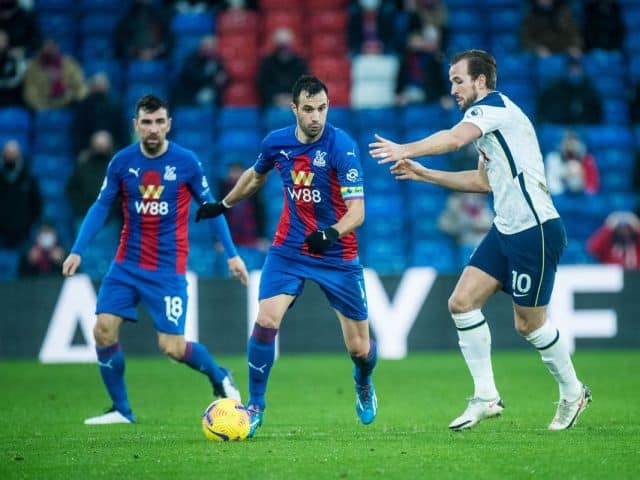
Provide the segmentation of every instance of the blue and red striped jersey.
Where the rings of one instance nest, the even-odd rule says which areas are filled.
[[[327,123],[320,139],[313,143],[305,144],[299,142],[295,136],[295,125],[271,132],[262,142],[261,152],[253,167],[258,174],[264,174],[275,167],[281,176],[283,184],[284,205],[273,243],[274,246],[292,250],[310,256],[319,256],[310,254],[304,240],[307,235],[317,229],[324,229],[336,223],[347,211],[345,200],[364,198],[363,175],[356,143],[346,132]],[[323,253],[322,257],[341,261],[352,261],[358,257],[358,245],[354,231],[341,238]]]
[[[108,210],[118,194],[122,195],[122,208],[124,220],[117,252],[114,260],[148,270],[184,274],[187,266],[189,207],[193,196],[199,204],[214,201],[206,178],[199,161],[193,152],[170,141],[166,153],[154,158],[149,158],[142,153],[138,141],[115,154],[108,166],[106,176],[96,202],[87,215],[72,251],[80,254],[85,245],[102,224],[101,212]],[[214,229],[230,257],[236,254],[225,219],[221,216],[222,220],[213,219]]]

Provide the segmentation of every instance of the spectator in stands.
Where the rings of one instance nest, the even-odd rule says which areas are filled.
[[[231,232],[232,238],[236,245],[257,248],[266,251],[269,243],[266,237],[265,226],[265,216],[264,207],[259,193],[236,204],[234,208],[225,210],[225,216]],[[241,163],[229,163],[226,174],[219,187],[220,198],[224,198],[231,190],[238,180],[245,169]]]
[[[547,154],[545,158],[545,165],[548,189],[552,195],[567,193],[574,194],[596,194],[599,190],[599,174],[594,157],[587,150],[585,145],[574,131],[566,130],[558,149]]]
[[[488,203],[488,198],[484,195],[465,192],[453,192],[448,197],[446,207],[438,219],[438,224],[439,228],[454,238],[458,246],[469,249],[475,248],[490,229],[493,221],[493,215]]]
[[[33,56],[40,47],[42,40],[38,23],[35,13],[21,7],[18,0],[0,0],[0,30],[4,30],[8,34],[10,41],[10,49],[23,58],[29,58]]]
[[[9,38],[6,32],[0,29],[0,106],[13,105],[20,106],[24,106],[23,95],[22,97],[23,80],[26,68],[26,63],[23,57],[9,49]]]
[[[602,100],[598,92],[584,70],[580,60],[571,58],[569,62],[567,74],[551,81],[538,95],[536,108],[537,112],[536,119],[540,124],[544,122],[562,124],[595,124],[601,122],[603,113]]]
[[[3,145],[0,178],[0,247],[7,248],[19,248],[28,237],[31,228],[40,217],[42,210],[42,201],[39,189],[36,181],[27,170],[19,144],[13,140],[9,140]]]
[[[217,52],[217,45],[216,36],[208,35],[202,38],[197,49],[187,57],[180,72],[177,82],[174,88],[175,95],[174,100],[176,104],[199,105],[219,105],[222,99],[223,91],[229,80],[223,61]]]
[[[115,148],[120,149],[130,143],[129,122],[119,101],[112,97],[110,80],[105,73],[100,72],[89,78],[89,93],[86,98],[76,105],[74,115],[72,127],[73,147],[76,154],[88,147],[89,141],[94,133],[101,130],[105,130],[111,134]]]
[[[388,53],[394,53],[400,50],[397,43],[394,20],[397,12],[394,2],[389,0],[359,0],[352,3],[349,10],[348,37],[349,50],[354,55],[365,53],[373,54]]]
[[[47,39],[38,54],[29,64],[25,74],[23,92],[25,102],[31,108],[38,111],[48,109],[62,108],[81,100],[86,96],[87,90],[82,69],[74,59],[61,53],[58,44],[51,39]]]
[[[622,19],[620,6],[617,0],[587,0],[584,4],[584,29],[585,49],[588,51],[596,49],[609,50],[615,50],[619,51],[623,49],[625,34],[625,25]]]
[[[623,211],[611,213],[607,218],[604,225],[599,228],[587,241],[587,249],[600,263],[617,264],[627,269],[640,269],[640,221],[634,213]]]
[[[260,64],[257,77],[257,87],[263,106],[268,106],[272,105],[284,108],[288,108],[292,102],[291,87],[300,76],[308,72],[308,65],[304,58],[295,53],[294,48],[295,37],[292,31],[287,28],[280,28],[274,31],[273,38],[275,49],[272,53],[264,57]]]
[[[58,275],[65,257],[65,252],[58,242],[58,235],[54,226],[49,223],[43,223],[39,228],[34,242],[26,254],[21,260],[20,272],[24,275],[39,275],[54,274]]]
[[[172,45],[172,39],[170,25],[170,11],[150,0],[135,0],[127,12],[121,17],[114,30],[114,53],[117,58],[125,60],[153,60],[167,57]]]
[[[551,54],[569,54],[578,58],[581,54],[582,44],[582,37],[570,7],[562,0],[532,0],[530,9],[523,21],[520,35],[523,48],[531,51],[540,56],[547,56]]]
[[[94,132],[91,138],[90,147],[80,153],[74,170],[67,183],[67,193],[71,204],[74,226],[78,227],[90,206],[94,203],[96,196],[105,177],[107,166],[114,152],[113,138],[109,132],[105,130]]]

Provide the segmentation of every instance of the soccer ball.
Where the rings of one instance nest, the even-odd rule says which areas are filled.
[[[215,401],[208,406],[203,415],[202,422],[203,432],[207,439],[221,442],[230,441],[240,441],[245,439],[249,433],[250,429],[250,419],[245,407],[241,403],[236,400],[228,398],[224,398]]]

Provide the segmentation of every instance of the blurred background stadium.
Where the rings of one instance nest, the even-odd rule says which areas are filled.
[[[0,279],[7,286],[26,276],[58,275],[59,254],[41,258],[32,248],[46,249],[53,237],[63,253],[69,250],[85,208],[79,190],[97,193],[106,163],[90,162],[132,141],[131,122],[135,101],[144,93],[155,93],[171,100],[173,123],[170,139],[196,151],[218,193],[233,176],[233,167],[252,165],[264,133],[294,121],[278,83],[304,70],[326,81],[332,101],[328,120],[350,133],[359,144],[366,181],[366,223],[359,231],[362,263],[382,275],[401,275],[408,267],[432,267],[444,275],[459,273],[490,220],[484,200],[451,195],[446,190],[424,184],[394,182],[367,154],[374,132],[399,141],[413,140],[454,124],[462,117],[448,98],[447,65],[452,53],[469,48],[487,49],[498,61],[498,89],[514,100],[534,122],[553,188],[554,200],[567,226],[570,242],[561,262],[566,266],[613,262],[629,270],[638,269],[638,261],[597,248],[592,237],[605,223],[623,223],[635,230],[633,250],[637,252],[640,131],[640,0],[599,1],[495,0],[280,0],[230,1],[91,0],[0,1],[0,29],[8,33],[1,60],[14,69],[3,74],[0,137],[4,157],[21,156],[41,198],[25,206],[6,180],[1,204],[3,228],[29,217],[29,222],[0,248]],[[259,269],[279,217],[282,201],[279,178],[272,174],[258,201],[242,211],[242,219],[229,219],[241,252],[250,269]],[[191,223],[189,268],[202,279],[226,277],[226,261],[213,249],[206,225]],[[119,229],[117,212],[83,257],[82,271],[97,281],[105,273],[117,244]],[[475,153],[466,151],[427,160],[433,168],[458,169],[476,165]],[[93,134],[103,130],[111,135],[97,138]],[[191,84],[200,75],[205,83]]]

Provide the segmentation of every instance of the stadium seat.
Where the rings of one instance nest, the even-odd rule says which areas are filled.
[[[366,214],[367,218],[388,218],[393,217],[404,211],[404,204],[402,196],[398,195],[390,195],[385,194],[381,195],[367,195],[365,204]]]
[[[93,37],[106,36],[109,41],[113,42],[112,34],[119,19],[119,14],[116,12],[111,13],[105,12],[98,12],[89,14],[82,17],[80,29],[84,40],[85,37]]]
[[[498,58],[502,55],[509,54],[520,53],[520,40],[518,34],[511,32],[492,32],[489,44],[490,44],[490,51]],[[500,69],[502,69],[502,64],[500,60],[498,60],[498,65],[500,65]]]
[[[66,192],[66,178],[56,177],[42,177],[38,179],[41,195],[46,199],[60,199],[65,198]]]
[[[622,17],[628,31],[633,31],[638,30],[638,26],[640,25],[640,5],[636,6],[629,6],[624,9],[624,13]]]
[[[630,74],[634,82],[640,82],[640,44],[638,50],[630,60],[629,67]],[[640,42],[640,36],[639,34],[636,41]]]
[[[305,6],[308,11],[328,10],[345,9],[347,6],[348,0],[305,0]]]
[[[398,112],[395,107],[388,107],[386,108],[366,108],[354,110],[352,114],[352,123],[355,128],[361,130],[359,131],[376,129],[380,127],[396,131]]]
[[[36,5],[38,12],[42,14],[47,14],[56,12],[60,13],[61,12],[63,13],[74,10],[74,0],[37,0]]]
[[[639,204],[637,192],[604,192],[598,196],[604,206],[609,212],[623,210],[630,211],[634,211],[638,208]]]
[[[601,125],[599,126],[588,126],[584,128],[584,136],[588,146],[593,150],[612,147],[615,148],[633,148],[634,142],[632,132],[626,127],[618,125]]]
[[[258,148],[261,141],[261,137],[258,130],[250,128],[228,128],[221,131],[217,141],[217,149],[219,154],[225,151],[239,150],[244,151],[250,149]]]
[[[350,82],[351,66],[348,58],[335,56],[336,57],[316,57],[310,60],[310,72],[321,79],[330,79],[335,82]]]
[[[300,0],[260,0],[259,3],[262,11],[283,10],[300,10],[302,6],[301,3],[304,3]]]
[[[111,60],[113,57],[113,41],[111,37],[102,34],[100,35],[83,36],[80,49],[80,54],[83,64],[99,60]]]
[[[18,250],[0,248],[0,281],[12,281],[18,278],[18,270],[20,258]]]
[[[68,177],[73,169],[73,162],[70,156],[50,154],[46,153],[37,153],[32,156],[30,164],[30,170],[33,175],[37,177],[53,177],[59,175],[64,177]]]
[[[220,37],[222,39],[230,34],[234,34],[240,36],[245,35],[246,37],[249,32],[258,32],[259,28],[260,19],[257,12],[241,9],[231,9],[220,13],[217,17],[217,30]]]
[[[372,80],[370,81],[353,81],[351,91],[351,104],[354,109],[363,108],[377,108],[390,107],[395,104],[395,98],[394,85],[390,81],[382,80]]]
[[[592,153],[595,159],[597,165],[600,170],[608,170],[610,169],[623,170],[631,173],[635,164],[634,153],[631,149],[615,148],[607,148],[601,150],[593,151]]]
[[[390,274],[399,272],[403,270],[407,264],[406,257],[405,245],[399,242],[368,240],[363,239],[361,245],[365,255],[361,255],[363,266],[374,269],[379,274]]]
[[[609,170],[601,169],[600,174],[600,189],[604,192],[631,192],[632,173],[631,171],[621,170]]]
[[[310,38],[308,52],[308,56],[311,62],[316,58],[322,57],[341,58],[346,57],[348,53],[347,42],[344,32],[327,32],[326,34],[320,35],[312,35]]]
[[[260,118],[258,109],[247,107],[241,108],[235,107],[219,109],[218,116],[218,125],[221,131],[238,128],[243,129],[252,129],[257,130],[260,126]]]
[[[168,69],[168,65],[166,61],[160,60],[153,60],[149,61],[139,60],[129,62],[126,72],[126,81],[129,83],[148,83],[152,84],[162,82],[166,80]]]
[[[603,108],[604,114],[603,123],[610,125],[620,125],[627,126],[630,122],[630,115],[627,102],[626,100],[617,100],[605,100],[603,103]]]
[[[538,58],[536,70],[536,76],[538,80],[538,87],[544,87],[549,81],[559,77],[559,76],[564,75],[567,69],[567,57],[564,55],[550,55],[550,56]]]
[[[259,101],[257,92],[255,87],[254,82],[234,82],[225,89],[223,96],[223,105],[228,106],[239,107],[254,106],[258,105]]]
[[[27,109],[19,107],[9,107],[0,107],[0,131],[5,135],[10,135],[13,133],[20,133],[24,134],[29,132],[31,127],[31,117],[29,112]]]
[[[81,11],[94,13],[101,12],[107,13],[116,12],[121,13],[127,10],[131,0],[123,0],[116,2],[112,0],[79,0],[80,8]]]
[[[303,27],[302,14],[298,11],[266,11],[263,16],[263,37],[266,41],[270,41],[275,31],[280,28],[289,28],[293,33],[297,43],[306,43]]]
[[[419,128],[423,129],[426,133],[421,136],[426,136],[427,131],[440,129],[446,126],[444,120],[443,110],[439,103],[431,104],[412,104],[400,109],[399,113],[401,117],[402,127],[405,131],[412,129]]]
[[[526,53],[518,52],[519,53],[505,54],[497,59],[499,67],[498,87],[502,92],[502,81],[523,81],[529,88],[531,83],[527,81],[530,77],[536,66],[536,61],[534,56]]]
[[[337,107],[350,107],[350,95],[351,97],[350,84],[347,82],[339,81],[335,81],[331,79],[323,79],[324,82],[328,89],[331,103],[331,108],[334,109]],[[339,123],[335,125],[342,127]]]
[[[348,16],[346,10],[341,10],[337,9],[335,10],[321,10],[314,13],[313,20],[314,28],[324,33],[319,37],[321,38],[331,33],[341,34],[344,38],[344,34],[347,30],[348,22]]]
[[[279,129],[292,124],[295,122],[295,117],[289,108],[283,108],[271,106],[266,108],[263,116],[264,126],[267,131]],[[333,111],[330,109],[329,114]]]
[[[595,259],[587,252],[585,241],[577,239],[569,239],[567,246],[560,259],[560,263],[565,265],[584,264],[590,264],[597,263]]]
[[[495,32],[509,32],[516,33],[519,31],[522,21],[522,10],[518,6],[515,8],[506,8],[502,6],[500,7],[489,10],[486,16],[488,19],[489,27],[492,34]]]
[[[468,49],[477,48],[488,49],[488,42],[485,38],[485,34],[476,30],[470,30],[472,31],[456,32],[452,32],[448,41],[447,51],[449,55]]]
[[[211,12],[202,12],[198,13],[178,13],[173,16],[171,23],[171,29],[174,35],[178,36],[187,35],[202,36],[215,34],[215,30],[216,24],[214,16]]]
[[[213,131],[206,135],[199,131],[195,131],[182,129],[169,133],[169,138],[185,148],[192,150],[200,157],[202,157],[212,150],[213,146]]]
[[[352,132],[351,112],[350,108],[346,107],[337,107],[333,105],[333,93],[330,89],[331,108],[330,106],[328,116],[328,121],[335,126],[344,130],[351,135],[355,132]]]
[[[602,76],[619,76],[620,78],[624,77],[625,70],[624,59],[622,52],[601,50],[597,49],[585,54],[582,59],[582,63],[585,70],[591,78],[598,79]]]
[[[479,13],[477,9],[450,9],[448,12],[448,27],[452,33],[457,34],[460,32],[477,31],[479,26],[482,28],[482,22],[479,22],[478,13]]]
[[[214,117],[215,113],[213,107],[187,106],[179,106],[172,109],[171,115],[173,120],[172,125],[172,129],[176,131],[186,130],[194,132],[206,132],[210,133],[214,131]]]
[[[412,266],[429,266],[435,268],[438,272],[445,273],[455,273],[458,269],[458,252],[452,240],[417,240],[413,242],[411,250],[411,260],[410,262]]]
[[[246,57],[256,57],[258,49],[257,40],[255,36],[240,34],[228,34],[220,37],[218,40],[217,50],[219,54],[225,61],[231,59]]]
[[[255,58],[251,57],[237,57],[239,58],[227,59],[224,63],[226,70],[232,82],[235,81],[253,81],[256,77],[258,69],[258,64]]]

